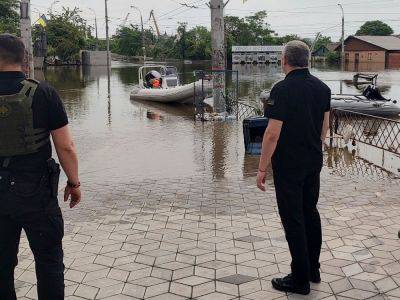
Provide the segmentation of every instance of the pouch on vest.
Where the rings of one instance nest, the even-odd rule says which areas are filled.
[[[46,129],[34,129],[32,105],[33,97],[38,86],[38,83],[30,80],[25,80],[21,83],[23,86],[19,94],[0,96],[0,157],[10,157],[35,153],[39,151],[39,149],[49,142],[49,131]]]

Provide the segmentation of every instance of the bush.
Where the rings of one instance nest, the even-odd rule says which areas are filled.
[[[341,54],[338,52],[329,52],[327,56],[327,62],[331,64],[336,64],[340,63],[341,58]]]

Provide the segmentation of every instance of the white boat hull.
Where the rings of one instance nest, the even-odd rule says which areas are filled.
[[[176,87],[161,89],[147,89],[135,88],[131,93],[131,99],[139,101],[149,101],[163,103],[193,103],[195,93],[198,94],[202,93],[202,81],[198,81],[196,82]],[[208,91],[210,88],[210,83],[204,81],[204,91]]]

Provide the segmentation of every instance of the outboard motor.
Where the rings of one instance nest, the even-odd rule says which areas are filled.
[[[387,99],[383,97],[380,91],[377,87],[373,85],[369,85],[364,91],[363,94],[367,99],[372,100],[387,100]]]

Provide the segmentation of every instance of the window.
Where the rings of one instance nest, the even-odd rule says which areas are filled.
[[[371,61],[372,59],[372,53],[368,53],[368,60]]]

